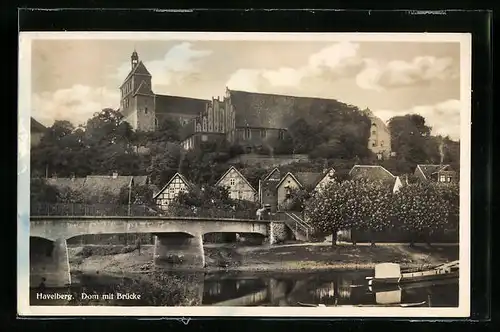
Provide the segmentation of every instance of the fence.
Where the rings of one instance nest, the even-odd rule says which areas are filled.
[[[98,204],[63,203],[48,204],[44,203],[37,204],[31,204],[30,209],[30,214],[33,216],[130,216],[150,216],[159,215],[157,210],[145,205],[130,205]]]
[[[191,208],[183,208],[177,207],[164,211],[145,205],[124,205],[102,204],[59,203],[52,204],[42,203],[37,204],[31,204],[31,209],[30,214],[33,216],[160,216],[183,217],[216,218],[239,219],[256,219],[255,212],[250,210],[240,211],[234,211],[231,209],[205,208],[201,209]]]

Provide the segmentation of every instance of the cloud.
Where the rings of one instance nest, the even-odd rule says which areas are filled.
[[[385,62],[376,59],[364,58],[360,55],[360,44],[348,42],[341,42],[330,45],[311,55],[305,64],[296,68],[284,67],[275,69],[263,68],[249,68],[236,70],[228,79],[227,86],[232,89],[252,91],[257,92],[278,87],[295,88],[303,88],[312,82],[319,84],[340,79],[354,77],[357,84],[360,88],[381,91],[389,89],[426,84],[435,80],[453,79],[458,77],[458,69],[452,58],[447,57],[419,56],[414,58],[410,61],[397,60]]]
[[[149,61],[144,61],[144,64],[152,75],[152,85],[169,85],[173,83],[180,83],[184,79],[200,71],[199,66],[202,59],[212,54],[212,50],[195,50],[190,42],[184,42],[174,46],[166,53],[162,59]],[[130,62],[126,62],[121,65],[113,76],[121,81],[124,80],[130,71]]]
[[[274,69],[253,69],[249,68],[237,70],[230,76],[226,85],[230,88],[238,90],[255,91],[259,91],[268,87],[298,87],[309,79],[314,78],[321,78],[329,80],[339,79],[356,75],[362,68],[363,64],[363,60],[358,54],[359,48],[359,44],[345,42],[341,42],[329,46],[310,56],[305,64],[297,68],[285,67]]]
[[[361,88],[381,91],[385,89],[427,84],[435,80],[442,80],[458,78],[458,70],[455,65],[452,58],[440,58],[429,56],[421,56],[413,58],[411,62],[396,60],[385,63],[372,59],[364,59],[365,67],[356,77],[356,82]]]
[[[431,126],[433,134],[437,135],[437,134],[446,136],[447,135],[456,140],[460,139],[460,112],[462,108],[462,105],[460,101],[455,99],[451,99],[432,105],[424,105],[416,106],[410,109],[402,110],[374,110],[373,113],[383,121],[386,122],[392,117],[397,116],[401,116],[407,114],[418,114],[424,117],[426,120],[427,125]]]
[[[46,92],[38,94],[34,94],[32,98],[32,116],[40,122],[47,126],[52,125],[55,120],[67,120],[76,125],[85,123],[95,112],[99,112],[104,108],[111,108],[118,109],[120,101],[119,93],[116,89],[111,90],[105,87],[97,88],[81,85],[75,85],[70,88],[58,90],[52,93]]]

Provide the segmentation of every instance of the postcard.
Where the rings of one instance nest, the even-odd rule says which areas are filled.
[[[18,262],[18,313],[22,316],[124,316],[203,317],[215,316],[292,317],[469,317],[470,305],[470,204],[471,38],[470,34],[338,33],[313,33],[21,32],[19,41]]]

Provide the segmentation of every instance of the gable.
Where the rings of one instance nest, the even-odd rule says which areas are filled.
[[[154,199],[155,199],[160,195],[166,191],[172,189],[170,188],[177,189],[190,190],[190,185],[188,181],[181,175],[177,172],[169,181],[159,192],[154,195]]]
[[[278,184],[277,187],[278,188],[291,184],[295,184],[297,187],[302,188],[302,185],[295,176],[291,173],[287,173],[281,180]]]
[[[226,172],[219,180],[216,184],[216,185],[220,185],[231,186],[231,179],[235,179],[235,185],[237,184],[241,185],[242,184],[250,190],[257,192],[255,189],[243,175],[233,166],[226,171]]]
[[[275,181],[279,181],[281,178],[280,174],[280,170],[278,168],[274,168],[269,174],[264,177],[263,181],[269,181],[267,180]]]

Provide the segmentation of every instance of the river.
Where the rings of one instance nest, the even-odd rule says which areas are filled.
[[[401,289],[397,287],[379,292],[373,292],[366,286],[365,277],[371,275],[374,271],[350,271],[263,273],[256,272],[236,273],[222,272],[216,273],[192,272],[156,272],[131,276],[117,276],[93,274],[72,274],[73,283],[68,289],[31,289],[31,305],[94,305],[125,306],[297,306],[301,304],[346,305],[372,305],[411,304],[429,307],[457,307],[459,295],[458,279],[439,283],[420,284]],[[48,299],[56,295],[59,299]]]

